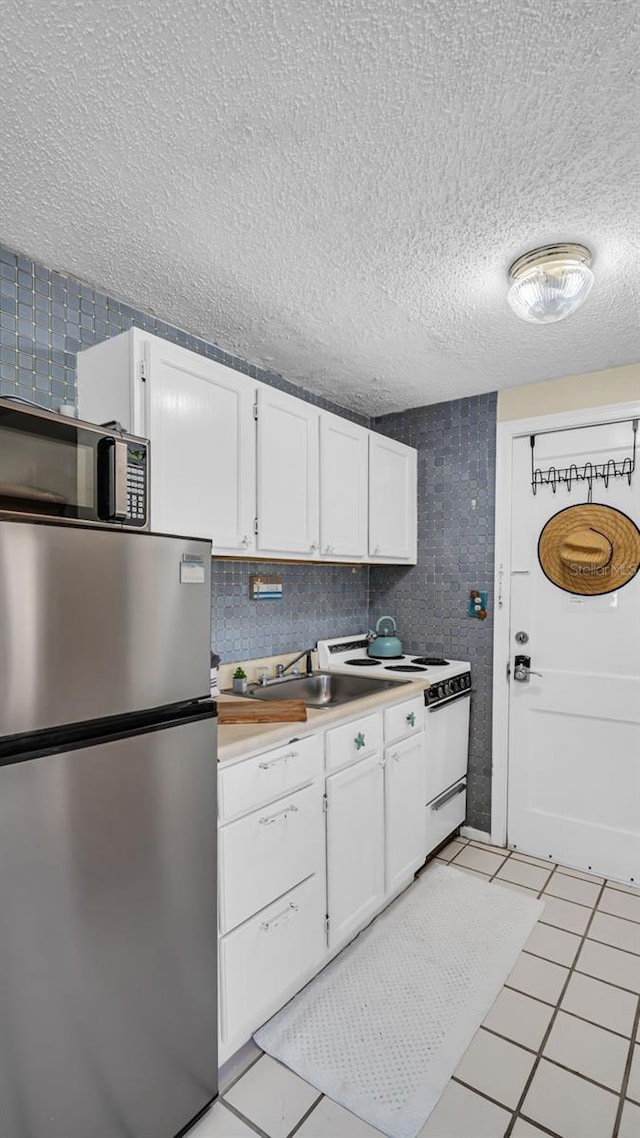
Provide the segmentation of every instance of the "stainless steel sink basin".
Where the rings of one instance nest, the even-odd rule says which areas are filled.
[[[311,675],[286,677],[264,685],[253,684],[248,687],[246,694],[248,698],[264,700],[295,699],[303,699],[307,707],[320,708],[338,705],[406,683],[407,681],[386,680],[331,672],[316,672]]]

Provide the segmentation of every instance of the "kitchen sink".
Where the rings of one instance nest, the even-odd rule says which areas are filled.
[[[264,700],[295,699],[303,699],[307,707],[320,708],[339,705],[394,687],[400,686],[408,681],[387,680],[330,672],[316,672],[310,675],[298,676],[287,676],[263,685],[255,684],[249,685],[245,694],[248,698]]]

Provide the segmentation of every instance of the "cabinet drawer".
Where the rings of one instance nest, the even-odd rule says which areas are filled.
[[[456,829],[464,822],[466,815],[466,780],[462,780],[428,805],[426,809],[426,849],[427,855],[436,848]]]
[[[388,745],[407,737],[418,734],[424,730],[425,714],[424,696],[422,694],[400,704],[387,708],[384,712],[384,730],[385,744]]]
[[[220,894],[219,899],[220,933],[227,932],[281,896],[302,880],[323,870],[324,818],[322,807],[322,784],[318,781],[313,785],[301,790],[220,829],[219,836]]]
[[[328,730],[326,734],[326,771],[334,771],[357,759],[364,758],[382,749],[383,745],[383,720],[380,712],[347,723],[340,727]]]
[[[246,1038],[295,991],[295,985],[318,966],[326,950],[325,917],[325,895],[322,876],[316,874],[259,914],[220,940],[220,1012],[222,1041],[227,1041],[242,1035]]]
[[[263,753],[229,767],[222,767],[219,771],[218,787],[219,813],[221,821],[249,812],[294,790],[319,777],[322,772],[322,748],[319,736],[311,736]]]

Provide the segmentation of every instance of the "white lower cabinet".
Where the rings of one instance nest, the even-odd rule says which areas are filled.
[[[320,783],[316,783],[224,827],[219,834],[219,920],[221,934],[229,931],[324,865],[324,821]]]
[[[466,796],[466,742],[468,731],[468,699],[441,713],[425,713],[423,693],[360,716],[221,768],[219,779],[219,890],[220,1062],[225,1062],[269,1016],[277,1011],[408,884],[427,856],[464,821]]]
[[[252,1033],[294,993],[299,982],[303,982],[319,965],[326,951],[324,882],[320,874],[315,874],[220,940],[219,946],[221,1054],[225,1057],[249,1038]],[[231,1042],[231,1049],[224,1047]]]
[[[464,822],[466,814],[466,779],[462,779],[426,806],[426,856],[435,849],[456,829]]]
[[[424,801],[426,780],[425,775],[425,734],[422,732],[386,749],[384,774],[385,788],[385,833],[386,893],[391,894],[410,881],[425,859]]]
[[[284,796],[321,777],[323,772],[322,740],[318,735],[312,735],[281,746],[221,769],[218,778],[218,806],[220,823],[225,822]]]
[[[330,949],[344,941],[381,907],[385,897],[384,837],[384,778],[382,754],[379,752],[328,778],[326,782],[327,816],[327,870],[328,942]]]

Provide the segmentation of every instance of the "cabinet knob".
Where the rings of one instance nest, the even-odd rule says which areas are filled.
[[[310,547],[310,552],[314,553],[318,551],[319,547],[318,542],[313,542]]]
[[[334,547],[331,545],[327,545],[324,551],[326,554],[330,554],[334,552]]]
[[[379,555],[381,551],[380,546],[378,545],[376,545],[374,549],[374,555]]]
[[[415,726],[416,718],[415,713],[411,712],[405,717],[407,721],[411,727]]]
[[[356,749],[358,750],[362,749],[365,745],[365,736],[361,731],[356,736],[354,741]]]
[[[245,534],[242,539],[241,543],[244,548],[248,547],[250,543],[249,537]]]

